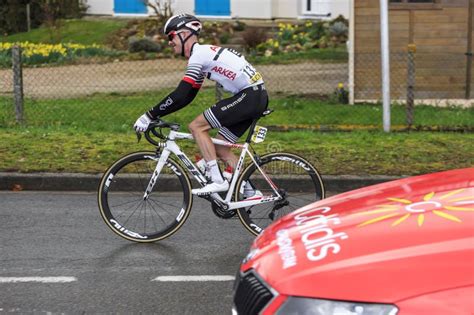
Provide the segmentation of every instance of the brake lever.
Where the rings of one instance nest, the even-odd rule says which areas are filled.
[[[140,132],[136,132],[137,142],[138,143],[139,143],[142,137],[142,134]]]

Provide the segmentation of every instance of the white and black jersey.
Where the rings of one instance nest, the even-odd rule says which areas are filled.
[[[240,53],[232,49],[209,45],[200,45],[196,43],[192,48],[192,53],[189,59],[187,69],[183,80],[190,83],[195,87],[201,87],[205,77],[222,85],[225,90],[234,94],[239,92],[246,88],[263,83],[262,75],[256,71],[252,65],[246,61],[245,57]]]

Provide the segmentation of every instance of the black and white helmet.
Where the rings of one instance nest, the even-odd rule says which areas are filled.
[[[190,30],[194,34],[198,36],[202,28],[202,24],[199,19],[192,15],[186,14],[178,14],[180,15],[175,15],[169,18],[164,27],[164,35],[168,35],[173,32],[177,32],[182,29],[186,29]]]

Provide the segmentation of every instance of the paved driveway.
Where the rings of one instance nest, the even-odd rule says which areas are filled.
[[[154,91],[164,88],[171,88],[175,87],[183,75],[186,64],[185,60],[175,59],[117,62],[101,64],[75,65],[56,67],[24,68],[23,72],[24,92],[26,97],[45,98],[63,98],[83,96],[95,93],[126,93],[144,91]],[[303,63],[284,65],[261,65],[257,68],[263,75],[268,90],[272,92],[282,92],[296,94],[312,93],[321,94],[328,94],[333,92],[339,82],[348,82],[348,68],[346,63],[326,64],[308,61]],[[12,70],[0,70],[0,95],[12,92]],[[214,86],[213,82],[206,80],[206,86]]]

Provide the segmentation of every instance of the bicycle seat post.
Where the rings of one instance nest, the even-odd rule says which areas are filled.
[[[246,143],[250,143],[251,141],[252,136],[255,130],[256,125],[258,120],[260,119],[258,118],[256,119],[254,119],[249,129],[249,131],[246,139]]]
[[[249,132],[247,136],[246,143],[250,143],[251,141],[252,136],[255,130],[255,128],[259,119],[262,117],[264,117],[272,113],[274,111],[271,109],[266,109],[262,114],[261,116],[253,120],[253,121],[249,129]]]

